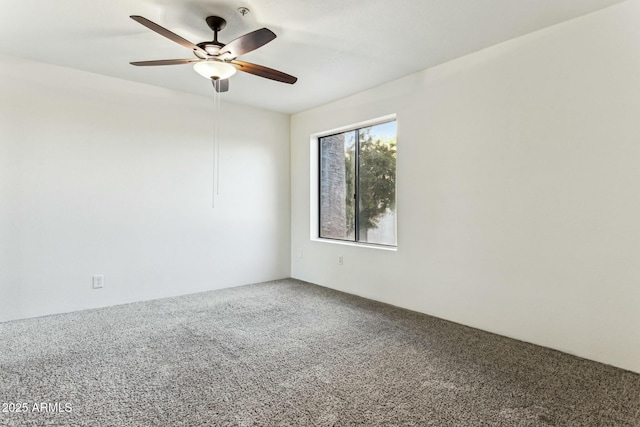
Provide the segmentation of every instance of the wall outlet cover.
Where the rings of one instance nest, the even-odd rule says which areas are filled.
[[[96,289],[103,288],[104,286],[104,275],[94,275],[93,278],[93,288]]]

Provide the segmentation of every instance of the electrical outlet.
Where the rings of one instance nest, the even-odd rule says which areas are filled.
[[[341,267],[343,264],[343,256],[339,256],[338,259],[338,263]]]
[[[102,275],[94,275],[93,278],[93,287],[94,289],[103,288],[104,286],[104,276]]]

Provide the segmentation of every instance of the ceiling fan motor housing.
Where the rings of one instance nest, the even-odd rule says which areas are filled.
[[[210,41],[208,42],[201,42],[196,45],[205,51],[212,56],[217,56],[221,48],[226,45],[217,41]],[[198,51],[194,51],[195,55],[199,57],[204,58]]]

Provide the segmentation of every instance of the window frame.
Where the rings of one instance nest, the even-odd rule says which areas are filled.
[[[390,116],[386,116],[381,118],[368,121],[316,135],[315,140],[317,160],[316,171],[317,186],[316,193],[317,210],[316,214],[317,222],[316,236],[318,240],[342,244],[370,247],[391,250],[397,250],[398,245],[397,232],[397,221],[396,224],[396,244],[373,243],[360,241],[359,213],[360,201],[360,131],[366,128],[393,122],[396,122],[396,145],[397,143],[397,118],[395,114]],[[350,240],[331,237],[326,237],[322,236],[322,205],[321,201],[322,193],[322,148],[321,139],[347,133],[355,132],[354,142],[355,148],[355,153],[354,160],[355,164],[354,177],[354,240]],[[396,170],[396,207],[397,205],[397,168]]]

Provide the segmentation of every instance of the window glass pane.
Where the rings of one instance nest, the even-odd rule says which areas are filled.
[[[359,129],[359,216],[358,220],[359,228],[359,241],[363,242],[395,246],[397,242],[396,235],[396,122],[390,122]]]
[[[355,191],[355,131],[343,133],[320,138],[320,237],[355,241],[355,203],[354,199]]]

